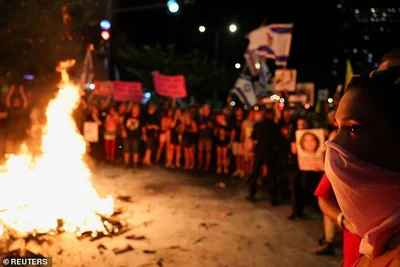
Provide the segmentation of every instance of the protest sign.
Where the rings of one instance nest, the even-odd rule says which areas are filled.
[[[160,95],[165,97],[176,98],[182,98],[187,97],[187,92],[186,87],[185,78],[183,75],[179,75],[169,76],[161,74],[157,71],[156,71],[154,72],[153,73],[153,79],[156,93]]]
[[[298,160],[299,169],[303,171],[323,171],[324,169],[325,140],[325,133],[324,129],[308,129],[304,130],[296,130],[296,144]]]
[[[276,91],[285,91],[294,92],[296,89],[297,71],[294,69],[279,69],[275,71],[275,76],[273,81],[274,87]]]
[[[114,84],[114,100],[119,101],[135,101],[139,102],[143,99],[142,84],[139,82],[131,82],[115,81]]]
[[[306,97],[306,104],[309,104],[310,106],[314,106],[315,90],[315,84],[313,83],[297,83],[296,88],[296,93],[299,95],[305,95]]]
[[[96,95],[104,96],[108,96],[112,95],[113,91],[113,82],[109,81],[96,81],[94,82],[95,88],[93,93]]]

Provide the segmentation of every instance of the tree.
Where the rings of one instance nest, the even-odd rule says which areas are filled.
[[[209,60],[206,56],[201,55],[197,50],[185,55],[180,55],[176,53],[175,45],[171,45],[167,47],[163,47],[160,45],[150,46],[146,45],[139,48],[132,46],[128,46],[118,50],[118,60],[122,78],[129,80],[141,81],[145,89],[154,92],[154,87],[153,83],[152,72],[156,70],[163,74],[170,75],[176,75],[181,74],[185,75],[187,89],[189,96],[195,96],[196,100],[203,102],[212,98],[213,91],[217,89],[222,93],[228,91],[232,87],[234,80],[232,75],[223,67],[217,68],[215,64]]]
[[[0,22],[0,53],[2,60],[0,64],[0,69],[4,72],[8,74],[9,80],[17,80],[21,79],[23,73],[31,73],[42,77],[47,74],[54,73],[55,67],[60,60],[70,58],[74,58],[78,60],[83,57],[86,45],[93,40],[90,29],[98,25],[101,7],[104,0],[37,0],[33,1],[25,0],[18,1],[10,0],[4,0],[0,2],[0,17],[10,18]]]

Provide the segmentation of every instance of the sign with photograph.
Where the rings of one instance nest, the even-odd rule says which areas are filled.
[[[309,104],[310,106],[314,106],[315,85],[314,83],[298,83],[296,87],[296,93],[299,95],[305,95],[306,97],[306,104]]]
[[[295,69],[279,69],[275,71],[275,75],[273,83],[276,91],[282,91],[295,92],[296,88],[297,72]]]
[[[304,130],[296,130],[296,144],[298,160],[299,169],[303,171],[324,171],[325,140],[325,133],[324,129],[308,129]]]

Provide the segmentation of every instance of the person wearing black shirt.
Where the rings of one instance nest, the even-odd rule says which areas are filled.
[[[144,165],[151,165],[152,157],[152,153],[155,149],[155,147],[157,140],[160,127],[160,124],[159,119],[156,112],[157,110],[156,106],[154,104],[150,104],[148,108],[148,113],[147,111],[145,130],[146,134],[145,135],[146,149],[145,156],[143,162]]]
[[[266,163],[268,171],[268,181],[271,183],[270,188],[270,194],[271,202],[274,206],[279,204],[277,199],[276,170],[275,168],[276,164],[276,152],[278,144],[280,140],[280,130],[273,120],[268,118],[273,112],[273,110],[267,110],[265,117],[260,121],[255,124],[251,137],[254,143],[253,149],[254,153],[254,168],[249,180],[249,195],[245,198],[248,200],[254,202],[257,190],[257,180],[261,174],[261,169]],[[256,112],[256,117],[260,117],[260,112]]]
[[[181,160],[182,140],[182,136],[184,128],[182,112],[180,109],[176,109],[174,113],[174,118],[171,124],[171,145],[169,149],[169,153],[171,153],[168,157],[168,159],[167,166],[171,168],[175,167],[180,168],[181,166]],[[173,162],[175,156],[175,164],[174,166]]]
[[[139,160],[140,145],[141,137],[144,137],[145,131],[143,120],[140,117],[140,107],[136,105],[132,107],[131,114],[127,115],[124,120],[122,130],[123,143],[124,157],[124,162],[126,167],[130,166],[129,165],[130,155],[132,155],[132,159],[134,167],[137,167]]]

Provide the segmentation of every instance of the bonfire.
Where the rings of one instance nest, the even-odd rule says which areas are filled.
[[[114,201],[112,197],[102,199],[95,190],[90,180],[91,172],[84,160],[86,145],[85,141],[78,131],[72,116],[73,111],[78,105],[81,98],[81,93],[79,87],[69,80],[67,69],[74,64],[74,60],[61,62],[57,69],[62,78],[59,84],[59,90],[55,98],[49,102],[46,111],[47,122],[43,129],[41,147],[42,153],[40,157],[33,158],[24,145],[18,155],[8,155],[8,159],[3,169],[0,173],[0,236],[10,238],[10,234],[25,237],[40,234],[46,234],[58,232],[75,232],[78,236],[84,233],[101,233],[105,235],[114,230],[109,228],[110,223],[103,220],[114,213]]]

